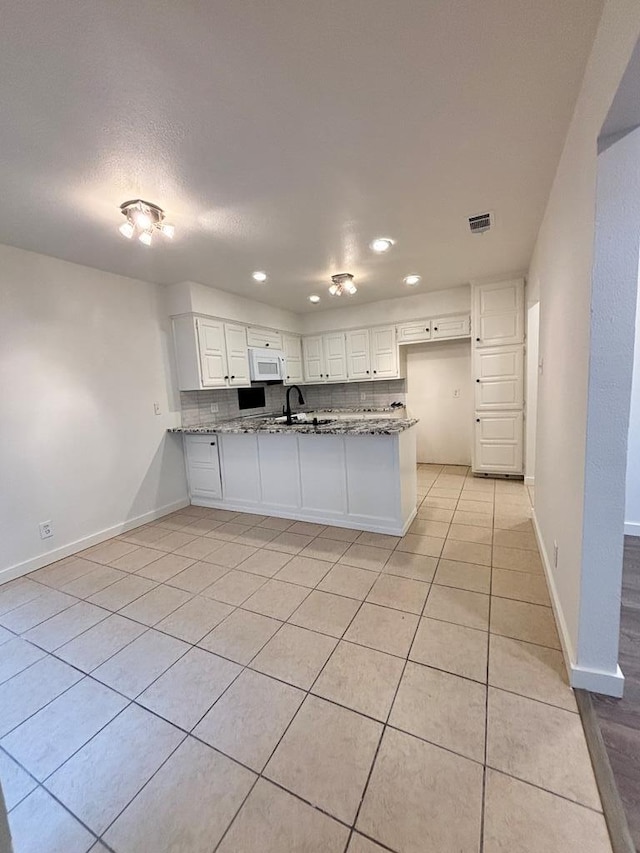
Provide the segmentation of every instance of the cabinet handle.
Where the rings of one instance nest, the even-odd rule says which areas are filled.
[[[269,347],[270,343],[269,345],[269,342],[265,342],[265,347]]]
[[[225,375],[224,379],[227,380],[229,379],[229,376],[227,375]]]
[[[377,374],[377,370],[374,370],[373,373],[376,374]]]
[[[287,379],[290,379],[290,377],[288,374]]]
[[[438,331],[438,327],[434,327],[434,331]]]
[[[211,447],[212,446],[215,446],[216,443],[214,442],[210,442]]]
[[[479,423],[480,423],[480,418],[476,418],[476,422]]]
[[[366,370],[366,374],[368,374],[371,372],[368,370]]]
[[[477,380],[476,378],[476,383],[480,383],[481,380],[478,378]]]
[[[234,378],[235,380],[235,375],[232,375],[230,378],[233,380]]]
[[[476,337],[476,342],[480,342],[480,337]]]

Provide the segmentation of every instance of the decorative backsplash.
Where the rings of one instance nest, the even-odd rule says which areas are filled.
[[[295,391],[291,393],[292,408],[298,411],[369,406],[376,408],[388,406],[394,402],[406,403],[406,383],[404,379],[381,380],[373,382],[306,385],[301,386],[305,403],[303,407],[297,405],[297,396]],[[287,386],[277,384],[265,386],[265,407],[239,410],[237,389],[221,389],[206,391],[189,391],[180,393],[183,426],[193,426],[231,419],[239,417],[269,413],[281,413],[285,402]],[[211,404],[217,404],[219,410],[215,413],[211,412]]]

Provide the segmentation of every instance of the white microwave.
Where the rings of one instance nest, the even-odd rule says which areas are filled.
[[[250,346],[249,351],[250,375],[251,381],[274,382],[283,381],[285,377],[285,357],[282,351],[265,348],[251,348]]]

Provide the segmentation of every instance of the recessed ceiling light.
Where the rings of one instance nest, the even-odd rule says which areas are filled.
[[[374,239],[370,244],[370,248],[377,253],[385,253],[393,246],[395,241],[393,239],[385,237],[380,237]]]
[[[320,297],[319,296],[314,294],[314,295],[309,296],[309,301],[315,304],[316,304],[320,301]]]
[[[403,280],[406,285],[411,287],[419,284],[421,280],[421,276],[416,274],[407,275]]]
[[[257,282],[263,283],[263,282],[267,281],[268,276],[267,276],[266,272],[262,271],[256,271],[252,273],[252,278]]]

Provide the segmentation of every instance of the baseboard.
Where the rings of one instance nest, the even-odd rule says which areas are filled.
[[[571,686],[616,697],[622,696],[624,685],[624,677],[618,665],[615,672],[596,670],[578,665],[572,641],[565,621],[548,555],[545,548],[534,507],[532,515],[534,530],[550,595],[552,607],[559,636],[563,654]]]
[[[77,553],[87,548],[157,519],[169,513],[189,505],[190,501],[186,498],[163,506],[87,536],[50,551],[9,567],[0,571],[0,585],[11,580]]]
[[[535,484],[535,478],[536,477],[532,476],[525,475],[524,480],[524,485],[533,487]]]
[[[640,536],[640,522],[624,522],[624,531],[625,535],[632,536]]]

